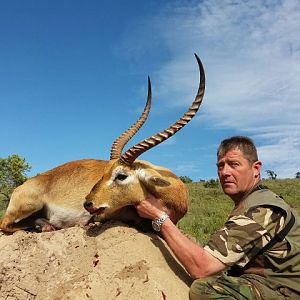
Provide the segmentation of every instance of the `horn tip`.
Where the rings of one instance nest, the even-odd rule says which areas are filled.
[[[148,76],[148,97],[151,96],[152,92],[151,83],[150,76]]]
[[[194,55],[196,59],[198,62],[199,64],[201,61],[198,55],[196,54],[198,53],[194,53]]]

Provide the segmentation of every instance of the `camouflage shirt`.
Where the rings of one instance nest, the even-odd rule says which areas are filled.
[[[231,213],[223,229],[214,234],[204,249],[229,267],[229,276],[246,276],[248,280],[255,282],[259,282],[262,286],[266,286],[274,290],[284,287],[300,295],[300,218],[295,210],[288,205],[283,199],[268,189],[259,189],[247,196]],[[293,215],[295,219],[292,226],[283,240],[275,243],[272,247],[261,253],[260,252],[263,247],[292,220],[291,215]]]
[[[285,212],[281,209],[277,207],[260,206],[260,207],[251,208],[244,214],[239,215],[231,214],[226,222],[224,227],[213,235],[210,240],[204,248],[208,252],[229,267],[234,265],[243,268],[271,239],[276,233],[283,229]],[[284,239],[281,243],[277,244],[272,250],[272,255],[276,257],[284,257],[288,249],[287,241]]]

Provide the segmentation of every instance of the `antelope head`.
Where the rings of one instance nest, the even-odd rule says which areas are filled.
[[[122,154],[122,150],[126,144],[145,122],[149,113],[151,105],[151,83],[148,77],[148,96],[146,105],[143,113],[137,122],[115,140],[112,146],[111,151],[110,159],[107,163],[102,177],[96,184],[86,198],[84,206],[90,213],[100,215],[106,218],[122,207],[133,205],[146,198],[148,193],[152,193],[164,201],[167,207],[171,209],[175,206],[182,206],[182,211],[185,213],[187,209],[187,192],[184,185],[175,174],[163,167],[159,167],[145,161],[136,160],[141,154],[169,138],[182,128],[194,117],[202,102],[205,88],[205,75],[203,66],[198,56],[194,54],[198,63],[200,74],[200,80],[197,94],[192,104],[184,115],[172,125],[166,129],[138,143]],[[174,204],[175,199],[184,199],[184,203]],[[174,219],[178,219],[182,217],[180,213],[180,217]]]

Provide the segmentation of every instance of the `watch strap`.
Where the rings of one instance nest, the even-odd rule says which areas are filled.
[[[164,213],[160,216],[161,217],[155,219],[155,220],[152,221],[152,226],[154,230],[159,232],[161,229],[162,224],[169,218],[168,214]]]

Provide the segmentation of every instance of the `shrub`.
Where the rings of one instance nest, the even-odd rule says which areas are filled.
[[[204,182],[203,185],[206,188],[218,188],[219,186],[219,180],[217,179],[211,179],[209,180]]]
[[[192,183],[192,179],[187,176],[180,176],[179,178],[185,183]]]

